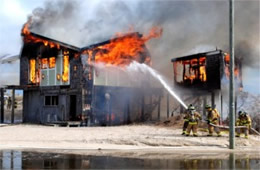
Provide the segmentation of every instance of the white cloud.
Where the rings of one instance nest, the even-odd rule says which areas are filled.
[[[16,21],[25,20],[27,15],[28,11],[25,10],[20,3],[20,1],[16,0],[1,0],[2,4],[0,7],[0,14],[6,17],[11,21]]]

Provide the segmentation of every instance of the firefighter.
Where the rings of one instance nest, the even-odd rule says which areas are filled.
[[[188,118],[189,116],[189,112],[191,111],[190,108],[194,106],[191,104],[190,104],[186,110],[184,114],[183,120],[184,118],[183,130],[182,135],[186,135],[186,130],[188,126],[189,122]]]
[[[206,105],[205,108],[207,112],[207,118],[208,128],[209,134],[206,136],[213,136],[213,132],[215,129],[215,133],[216,131],[218,137],[222,136],[221,135],[220,129],[217,127],[212,126],[215,125],[219,125],[219,120],[220,116],[217,110],[216,109],[212,109],[212,107],[208,105]],[[211,125],[212,124],[214,125]]]
[[[236,121],[236,126],[245,126],[248,128],[237,128],[236,131],[236,137],[240,137],[240,133],[243,132],[244,132],[246,140],[247,138],[248,140],[249,129],[250,129],[252,124],[251,119],[247,112],[239,111],[238,115],[238,119]]]
[[[187,129],[186,136],[189,136],[192,129],[193,135],[193,136],[197,137],[198,136],[197,133],[198,124],[199,120],[201,120],[202,119],[200,114],[197,112],[196,111],[194,106],[192,106],[188,109],[190,110],[188,116],[188,125]]]

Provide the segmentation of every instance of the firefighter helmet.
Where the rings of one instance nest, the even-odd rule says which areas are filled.
[[[206,104],[205,109],[210,109],[212,107],[210,105]]]
[[[195,108],[196,107],[193,106],[189,107],[189,110],[195,110]]]
[[[239,117],[240,116],[244,113],[240,110],[239,112],[238,112]]]

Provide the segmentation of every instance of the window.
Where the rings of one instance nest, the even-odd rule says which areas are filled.
[[[56,58],[55,57],[51,57],[49,58],[42,58],[41,61],[41,69],[48,69],[49,68],[50,69],[55,68],[56,62]]]
[[[45,96],[45,105],[48,106],[56,106],[60,103],[59,102],[58,98],[59,100],[58,96]]]
[[[50,70],[51,68],[55,68],[56,61],[55,57],[50,57],[49,60],[49,66]]]
[[[41,61],[41,68],[43,69],[47,69],[48,67],[48,59],[46,58],[42,58]]]

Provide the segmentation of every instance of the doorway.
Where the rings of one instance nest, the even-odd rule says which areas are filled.
[[[76,114],[77,110],[76,103],[77,105],[77,99],[76,95],[70,95],[70,114],[69,118],[70,116],[70,121],[74,121],[77,120]]]

